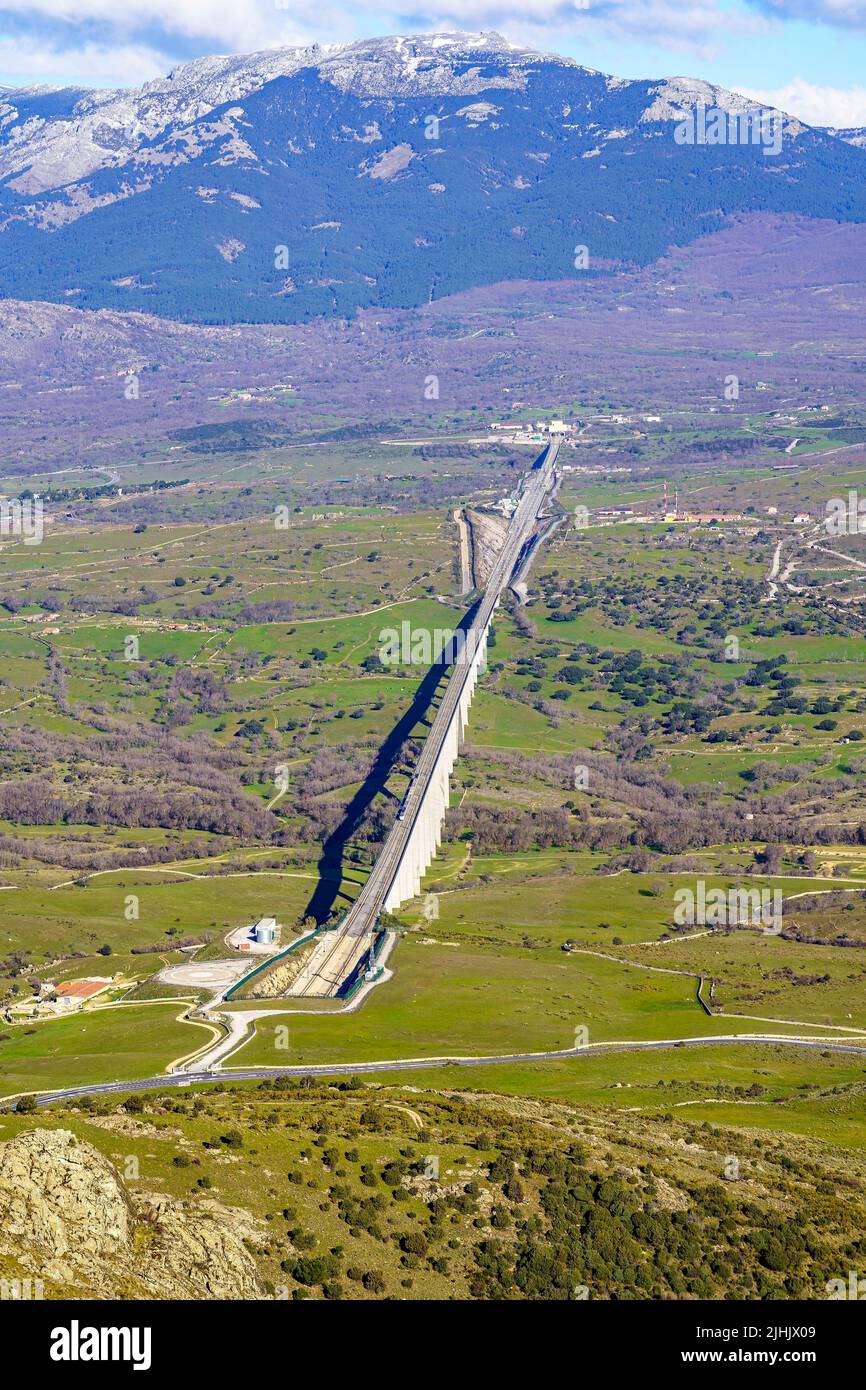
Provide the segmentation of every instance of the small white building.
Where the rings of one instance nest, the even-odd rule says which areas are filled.
[[[254,939],[259,944],[270,944],[274,942],[276,935],[276,930],[277,926],[276,919],[272,917],[266,917],[261,919],[255,924],[254,931]]]

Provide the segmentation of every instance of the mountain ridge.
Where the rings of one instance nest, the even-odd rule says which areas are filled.
[[[675,127],[702,105],[732,121],[763,110],[753,100],[693,78],[624,79],[601,74],[570,59],[518,47],[494,32],[470,35],[451,32],[196,60],[143,87],[119,93],[39,88],[0,96],[0,241],[6,252],[0,291],[10,297],[150,312],[198,322],[297,321],[320,315],[353,315],[361,306],[408,307],[477,284],[515,278],[556,279],[575,270],[579,247],[587,247],[590,275],[620,264],[646,264],[676,241],[687,243],[736,213],[762,211],[866,220],[863,150],[778,112],[779,151],[738,137],[715,146],[678,143]]]
[[[485,90],[525,84],[526,72],[543,62],[604,79],[609,88],[621,90],[647,81],[657,97],[653,107],[670,119],[700,100],[734,112],[759,109],[753,100],[701,79],[679,76],[644,79],[627,79],[603,74],[568,57],[518,46],[493,31],[474,34],[447,30],[438,34],[398,36],[345,43],[271,49],[244,55],[212,55],[178,65],[166,75],[135,88],[110,89],[44,86],[0,89],[0,97],[7,99],[7,110],[0,109],[0,176],[21,192],[36,193],[57,185],[55,163],[44,155],[63,140],[62,124],[75,118],[85,133],[122,135],[130,150],[179,121],[197,121],[224,103],[241,101],[273,80],[310,69],[341,90],[374,97],[456,94],[473,95]],[[92,148],[69,162],[69,171],[74,178],[117,163],[117,144],[93,141]],[[457,76],[452,60],[507,58],[508,74],[484,73],[476,63]],[[24,124],[31,127],[26,138],[16,139],[15,97],[29,113]],[[62,105],[53,123],[39,109],[53,98]],[[25,162],[35,153],[36,166]]]

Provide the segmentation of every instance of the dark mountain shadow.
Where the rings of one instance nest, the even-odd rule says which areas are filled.
[[[431,666],[419,684],[410,706],[394,727],[381,746],[369,774],[348,804],[344,817],[333,833],[324,841],[318,864],[319,880],[304,912],[304,916],[312,916],[320,926],[327,920],[340,900],[340,905],[348,905],[350,898],[339,889],[345,873],[345,850],[356,834],[367,812],[377,796],[385,790],[399,751],[419,722],[432,724],[431,707],[445,669],[445,663],[441,659]],[[473,605],[456,628],[465,632],[471,624],[477,605]],[[377,854],[380,846],[370,846],[373,852]]]

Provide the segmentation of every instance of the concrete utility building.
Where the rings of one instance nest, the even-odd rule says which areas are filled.
[[[275,952],[282,932],[275,917],[264,917],[252,924],[247,923],[232,930],[226,938],[226,944],[236,950],[254,955],[265,955]]]
[[[271,944],[275,941],[277,924],[275,918],[271,917],[266,917],[259,920],[254,927],[254,938],[257,943],[262,944]]]

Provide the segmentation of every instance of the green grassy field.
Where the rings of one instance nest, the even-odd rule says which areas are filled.
[[[390,1084],[472,1092],[486,1092],[552,1099],[580,1106],[599,1107],[609,1116],[624,1114],[660,1118],[664,1116],[807,1136],[843,1147],[866,1149],[863,1101],[866,1084],[866,1051],[862,1062],[855,1057],[785,1046],[740,1044],[599,1056],[587,1055],[568,1060],[439,1069],[389,1074]]]
[[[232,1057],[232,1065],[334,1062],[535,1052],[573,1047],[577,1028],[587,1028],[590,1043],[612,1040],[660,1040],[724,1033],[765,1031],[733,1019],[709,1018],[697,1002],[695,981],[680,975],[650,972],[598,956],[526,951],[504,946],[486,951],[413,936],[402,941],[393,959],[394,979],[374,991],[356,1013],[320,1019],[293,1012],[284,1018],[259,1020],[253,1040]],[[277,1028],[289,1027],[289,1049],[276,1048]],[[795,1031],[779,1023],[779,1032]]]
[[[0,1049],[0,1091],[5,1096],[22,1092],[50,1090],[73,1085],[139,1078],[160,1073],[171,1061],[193,1050],[207,1039],[210,1029],[177,1021],[178,1004],[140,1004],[86,1013],[23,1027],[4,1028]]]
[[[866,1027],[859,951],[831,944],[849,919],[829,917],[819,944],[764,938],[749,932],[655,945],[671,928],[675,890],[693,884],[779,888],[786,894],[866,883],[866,855],[850,829],[866,816],[857,734],[866,727],[866,640],[841,608],[821,607],[827,576],[789,526],[794,510],[820,511],[829,475],[815,460],[792,477],[765,464],[685,469],[678,478],[681,507],[749,511],[743,525],[562,527],[535,560],[523,611],[504,599],[453,783],[447,837],[392,960],[395,974],[355,1015],[292,1017],[291,1060],[309,1062],[560,1048],[584,1025],[592,1039],[690,1037],[749,1028],[729,1015],[800,1020],[810,1027]],[[36,981],[108,973],[153,992],[156,970],[183,959],[178,942],[209,939],[205,958],[219,957],[227,930],[270,914],[291,930],[323,885],[337,905],[356,892],[398,801],[428,726],[421,710],[380,785],[363,780],[424,679],[421,664],[375,666],[384,628],[453,629],[464,610],[451,509],[423,497],[424,477],[452,475],[458,494],[465,460],[398,453],[406,505],[320,503],[290,494],[305,478],[349,479],[383,471],[382,446],[367,441],[264,451],[257,462],[232,455],[183,458],[190,483],[166,500],[166,517],[142,529],[114,518],[120,499],[104,498],[81,526],[52,529],[38,553],[14,544],[1,552],[10,602],[0,609],[0,705],[10,732],[3,777],[43,779],[67,809],[42,822],[26,815],[0,820],[0,994],[20,1000]],[[659,475],[567,478],[563,504],[661,506]],[[809,590],[768,604],[765,578],[777,539]],[[134,1049],[145,1015],[118,1010],[111,1017],[121,1058]],[[357,820],[319,885],[319,855],[352,804]],[[771,874],[758,862],[771,830],[752,831],[747,817],[785,822]],[[676,423],[677,447],[712,436],[719,422],[686,415]],[[273,1060],[273,1024],[265,1021],[235,1061]],[[487,501],[514,479],[501,457],[475,485]],[[725,1017],[707,1017],[696,999],[697,975],[713,981]],[[657,469],[673,441],[651,430],[639,446]],[[734,816],[709,843],[702,832],[721,806]],[[834,579],[856,580],[856,567],[826,555]],[[585,758],[597,780],[577,790],[574,769]],[[288,529],[274,526],[274,507],[291,497]],[[749,429],[772,434],[773,418],[754,412]],[[741,644],[734,661],[719,650],[731,632]],[[286,767],[290,790],[277,797],[276,769]],[[159,861],[139,868],[124,861],[143,851]],[[847,462],[843,477],[857,488],[861,472]],[[667,823],[683,828],[679,841],[665,842]],[[647,855],[638,872],[624,871],[636,852]],[[442,432],[471,425],[454,416]]]

